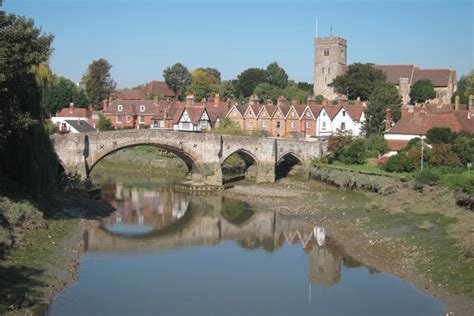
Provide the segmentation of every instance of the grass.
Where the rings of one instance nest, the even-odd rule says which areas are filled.
[[[368,173],[373,174],[399,178],[404,177],[410,177],[414,176],[410,173],[394,173],[388,172],[377,166],[367,164],[359,165],[353,165],[345,164],[337,161],[332,164],[324,164],[324,166],[333,167],[335,168],[348,170]]]
[[[449,173],[440,175],[440,184],[443,186],[448,188],[452,190],[460,191],[471,194],[474,194],[474,171],[465,171],[460,173]]]

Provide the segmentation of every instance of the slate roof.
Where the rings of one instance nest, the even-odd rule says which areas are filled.
[[[85,121],[83,120],[65,120],[68,124],[79,132],[81,133],[84,132],[92,132],[96,131],[94,128]]]

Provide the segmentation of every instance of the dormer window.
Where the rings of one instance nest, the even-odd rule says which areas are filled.
[[[145,105],[140,105],[140,112],[144,112],[146,108]]]
[[[117,107],[117,111],[120,112],[124,111],[123,110],[123,106],[122,105],[118,105]]]

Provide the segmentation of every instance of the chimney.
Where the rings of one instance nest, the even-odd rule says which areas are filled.
[[[191,93],[191,95],[188,95],[186,98],[186,106],[192,106],[194,102],[194,97]]]
[[[287,104],[286,103],[287,100],[285,96],[280,96],[277,101],[277,105],[279,106],[283,106]]]
[[[220,98],[219,94],[215,94],[214,99],[214,106],[217,107],[219,106],[220,102]]]
[[[387,107],[386,110],[385,126],[385,130],[389,130],[391,127],[391,111],[390,107]]]
[[[266,102],[267,105],[271,105],[272,106],[273,105],[273,101],[271,99],[267,99]]]
[[[311,105],[315,103],[315,98],[313,97],[315,96],[309,95],[307,99],[307,105]]]
[[[410,113],[410,114],[414,113],[415,107],[414,105],[408,105],[408,113]]]
[[[250,105],[258,105],[259,101],[258,97],[254,94],[253,93],[250,97],[249,102]]]
[[[457,112],[460,108],[460,99],[459,95],[456,95],[455,98],[455,109]]]

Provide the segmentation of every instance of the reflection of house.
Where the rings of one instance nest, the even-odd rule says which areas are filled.
[[[325,285],[335,285],[340,281],[341,277],[342,256],[342,252],[337,249],[331,249],[331,244],[329,243],[322,247],[315,246],[310,252],[309,255],[310,264],[309,262],[309,279],[311,283],[315,283]]]

